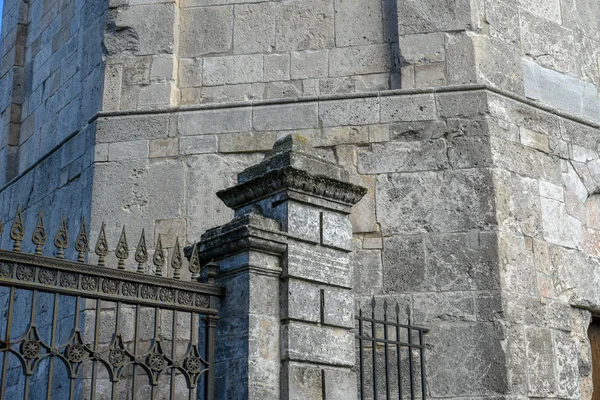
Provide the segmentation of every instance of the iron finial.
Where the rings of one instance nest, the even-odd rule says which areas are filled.
[[[105,266],[105,258],[108,253],[108,244],[106,239],[105,228],[105,224],[103,221],[95,247],[95,254],[98,255],[98,266]]]
[[[176,240],[172,258],[171,261],[171,266],[173,269],[173,278],[176,279],[180,279],[180,271],[182,267],[182,257],[181,250],[179,242],[179,238],[177,236]]]
[[[60,259],[64,259],[64,251],[68,246],[68,231],[66,219],[67,218],[63,217],[60,226],[54,239],[54,244],[58,251],[56,257]]]
[[[200,268],[199,254],[198,253],[197,243],[194,243],[193,248],[192,254],[190,258],[189,266],[189,270],[191,273],[191,281],[195,281],[199,278]]]
[[[47,238],[43,218],[43,213],[44,212],[40,211],[34,232],[32,236],[32,241],[36,246],[35,255],[43,255],[42,248],[46,243]]]
[[[21,206],[19,204],[17,212],[14,219],[10,234],[11,239],[14,240],[13,251],[17,252],[21,252],[20,243],[24,239],[24,229],[23,225],[22,216]]]
[[[86,225],[85,218],[82,219],[80,226],[79,232],[76,239],[75,247],[78,252],[78,257],[77,261],[81,263],[85,262],[85,254],[89,249],[89,240]]]
[[[145,237],[145,231],[143,228],[142,231],[141,236],[137,247],[135,255],[135,259],[138,264],[138,269],[136,270],[142,274],[145,270],[145,265],[148,260],[148,254]]]
[[[124,261],[128,258],[129,254],[129,250],[126,237],[125,226],[123,226],[122,230],[115,252],[116,257],[119,259],[118,265],[118,269],[125,270]]]
[[[155,275],[160,276],[162,276],[162,269],[164,266],[165,262],[165,258],[164,251],[162,245],[161,236],[159,233],[156,245],[153,259],[153,263],[155,267]]]

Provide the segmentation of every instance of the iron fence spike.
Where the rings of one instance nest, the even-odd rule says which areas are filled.
[[[145,265],[148,260],[148,252],[146,244],[145,235],[145,231],[143,228],[142,231],[135,255],[135,259],[138,264],[138,272],[143,273],[145,270]]]
[[[21,207],[19,204],[13,223],[10,234],[11,239],[14,240],[13,251],[17,252],[21,252],[20,243],[24,239],[24,228],[22,218],[22,212]]]
[[[58,231],[54,239],[54,244],[58,251],[56,257],[60,259],[64,259],[64,251],[68,246],[68,229],[66,219],[63,215]]]
[[[95,254],[98,255],[98,266],[105,266],[105,258],[108,253],[108,244],[106,238],[105,228],[105,224],[103,221],[95,247]]]
[[[200,275],[200,271],[201,267],[199,257],[197,245],[197,243],[194,243],[192,253],[189,264],[189,269],[191,273],[191,280],[194,281],[198,280],[198,279]]]
[[[36,246],[35,255],[41,255],[43,254],[42,250],[42,246],[46,244],[46,240],[47,240],[45,228],[43,218],[43,213],[44,212],[40,211],[34,232],[32,236],[32,241]]]
[[[372,309],[375,309],[376,305],[376,300],[374,296],[373,296],[371,301],[371,305]]]
[[[161,234],[158,235],[158,236],[154,254],[153,259],[153,263],[155,267],[155,275],[160,276],[162,276],[162,267],[163,267],[165,263],[165,259],[164,250],[162,245]]]
[[[182,259],[181,248],[179,242],[179,237],[176,237],[176,239],[175,246],[173,250],[173,254],[171,260],[171,266],[173,269],[173,278],[176,279],[180,279],[180,271],[182,267]]]
[[[128,258],[129,254],[129,249],[126,236],[126,229],[123,225],[122,230],[115,252],[115,254],[118,259],[118,269],[125,270],[124,261]]]
[[[83,217],[80,226],[79,232],[76,239],[75,247],[78,252],[78,257],[77,261],[81,263],[85,262],[85,254],[89,249],[89,239],[85,219]]]

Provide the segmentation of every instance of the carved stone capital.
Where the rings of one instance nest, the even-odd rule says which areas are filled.
[[[277,194],[283,191],[292,191],[338,203],[350,207],[357,203],[367,192],[366,188],[322,175],[314,175],[302,170],[290,166],[270,171],[263,175],[237,185],[231,188],[218,192],[217,196],[229,207],[236,210]]]

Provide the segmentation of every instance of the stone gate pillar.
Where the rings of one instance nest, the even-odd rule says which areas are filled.
[[[356,398],[355,353],[354,327],[353,270],[350,260],[352,232],[349,216],[352,207],[367,191],[348,182],[348,173],[336,165],[317,157],[304,138],[299,136],[289,136],[279,140],[262,162],[241,172],[236,186],[218,193],[219,197],[235,211],[235,220],[229,224],[207,232],[199,245],[203,260],[215,260],[220,266],[219,278],[227,292],[217,328],[217,398],[282,399],[313,399],[344,400]]]

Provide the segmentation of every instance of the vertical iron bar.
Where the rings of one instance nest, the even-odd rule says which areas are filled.
[[[363,330],[362,307],[359,311],[359,320],[358,318],[359,324],[359,362],[360,384],[360,400],[364,400],[364,354]]]
[[[197,344],[197,340],[195,340],[197,332],[196,331],[195,325],[196,315],[194,312],[190,312],[190,352],[194,345],[195,344]],[[189,399],[190,400],[194,399],[194,390],[192,387],[191,377],[190,375]]]
[[[78,331],[79,323],[80,301],[80,296],[76,296],[76,303],[75,307],[76,311],[75,313],[74,330],[74,336],[77,331]],[[71,376],[70,382],[69,397],[70,400],[74,399],[75,391],[75,387],[76,377]],[[69,366],[69,369],[74,368],[73,366]],[[73,371],[69,371],[70,373],[75,371],[75,368]]]
[[[401,351],[400,338],[399,315],[397,311],[396,316],[396,335],[397,345],[396,343],[397,349],[397,357],[398,371],[397,369],[398,382],[399,400],[403,399],[402,377],[401,368]]]
[[[423,336],[423,331],[419,329],[419,344],[424,347],[420,347],[420,352],[421,374],[421,381],[422,399],[425,400],[426,398],[426,390],[425,369],[425,365],[424,352],[425,352]]]
[[[34,327],[35,323],[36,312],[37,306],[37,290],[34,290],[32,293],[31,315],[30,322],[30,329]],[[23,399],[29,399],[30,385],[31,374],[26,374],[25,381],[24,394]]]
[[[414,400],[415,396],[414,383],[414,375],[413,356],[412,351],[413,353],[412,342],[412,331],[410,325],[410,321],[409,323],[409,327],[407,328],[408,332],[408,344],[409,358],[410,386],[411,400]]]
[[[214,391],[215,367],[215,331],[217,318],[213,316],[207,316],[207,361],[209,365],[208,375],[206,380],[207,400],[214,400],[215,390]],[[215,307],[211,305],[211,309]]]
[[[99,340],[99,331],[101,311],[101,300],[97,298],[96,303],[96,309],[94,333],[94,339],[93,352],[96,353],[98,352]],[[96,396],[96,392],[95,390],[97,378],[97,365],[98,361],[93,359],[92,364],[92,374],[91,387],[90,400],[95,400]]]
[[[153,341],[155,344],[158,339],[159,314],[159,308],[155,306],[154,327],[154,336]],[[154,400],[156,397],[156,392],[155,388],[156,386],[154,383],[154,376],[152,373],[151,392],[151,399]]]
[[[120,323],[121,309],[122,303],[119,301],[117,301],[117,306],[115,312],[115,329],[114,340],[116,341],[119,336],[120,336]],[[117,400],[117,382],[115,378],[112,383],[111,399],[113,400]]]
[[[177,310],[173,310],[172,319],[172,339],[171,354],[171,358],[172,362],[175,362],[176,354],[177,332]],[[171,371],[170,395],[171,400],[175,400],[175,383],[176,369],[172,366]]]
[[[387,304],[384,308],[384,340],[385,340],[384,344],[384,348],[385,354],[384,353],[385,370],[385,374],[386,396],[386,400],[390,398],[390,387],[389,364],[389,359],[388,328],[388,323],[387,308]]]
[[[56,346],[56,336],[58,315],[59,295],[58,293],[54,293],[54,304],[52,325],[51,340],[50,346],[53,351]],[[49,368],[47,390],[47,400],[51,400],[52,396],[53,373],[54,367],[54,356],[50,356],[49,363]],[[37,295],[37,291],[34,291],[34,297],[38,296]]]
[[[374,400],[378,400],[377,381],[377,372],[376,374],[377,359],[376,355],[377,351],[376,346],[377,348],[376,334],[375,311],[375,304],[373,301],[372,314],[372,320],[371,333],[373,345],[372,357],[373,361],[373,382]]]
[[[139,315],[140,305],[136,303],[135,314],[134,337],[134,356],[137,360],[138,356],[138,347],[139,325]],[[132,398],[135,399],[136,397],[137,383],[136,385],[137,370],[137,366],[134,362],[133,366],[132,377]]]
[[[8,309],[7,312],[8,313],[7,324],[5,334],[5,343],[6,349],[4,350],[4,354],[2,374],[0,385],[0,399],[5,399],[6,381],[6,376],[8,365],[9,352],[8,350],[10,347],[10,339],[12,320],[14,301],[15,287],[11,287],[10,289]]]

